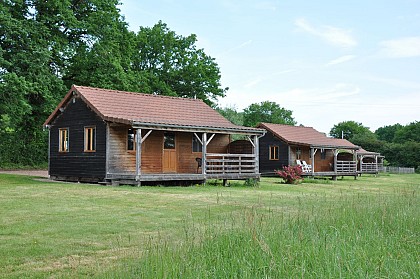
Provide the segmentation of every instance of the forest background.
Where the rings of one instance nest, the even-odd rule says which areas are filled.
[[[218,100],[228,94],[228,88],[223,88],[220,83],[221,73],[216,61],[196,46],[196,35],[179,36],[163,22],[158,22],[152,27],[140,27],[138,32],[130,31],[118,7],[119,0],[55,0],[51,1],[29,0],[7,1],[0,3],[0,168],[41,167],[48,163],[48,132],[41,125],[67,92],[72,84],[104,88],[191,98],[200,98],[237,125],[254,126],[259,122],[267,122],[297,125],[291,111],[269,100],[253,104],[239,113],[234,107],[218,107]],[[334,137],[344,137],[368,150],[382,153],[390,165],[412,167],[419,170],[418,159],[420,152],[420,123],[414,120],[408,125],[397,124],[382,127],[373,132],[362,124],[349,120],[334,125],[329,134]]]

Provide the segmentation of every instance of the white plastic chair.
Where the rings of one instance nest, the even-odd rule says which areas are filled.
[[[302,161],[303,166],[306,170],[308,172],[312,172],[312,165],[307,164],[306,161]]]

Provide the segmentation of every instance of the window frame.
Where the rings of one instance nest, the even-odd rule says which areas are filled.
[[[127,145],[126,147],[127,151],[132,152],[130,151],[135,151],[136,149],[136,131],[137,133],[136,129],[132,128],[128,128],[127,131],[127,139],[126,143]],[[130,134],[130,130],[134,131],[133,132],[132,145],[132,149],[129,148],[130,144],[129,146],[129,140],[130,140],[129,136]]]
[[[269,160],[272,161],[278,161],[279,159],[279,146],[277,145],[269,145]]]
[[[67,127],[65,128],[59,128],[59,153],[68,153],[69,151],[69,128]],[[67,140],[66,142],[66,140],[63,142],[63,133],[64,133],[65,137]],[[67,144],[64,147],[63,145],[63,143],[65,143]]]
[[[84,152],[93,153],[91,152],[96,152],[96,126],[85,126],[84,129]]]
[[[192,152],[195,153],[202,153],[203,147],[202,143],[200,142],[194,134],[192,134]],[[201,137],[202,135],[201,133],[197,133],[197,136]],[[193,147],[197,147],[196,149]]]

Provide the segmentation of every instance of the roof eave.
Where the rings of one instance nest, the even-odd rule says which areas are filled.
[[[177,130],[182,131],[213,132],[219,132],[231,134],[260,135],[264,135],[266,130],[260,129],[256,129],[254,128],[248,129],[245,127],[239,127],[235,128],[227,127],[216,127],[200,125],[185,125],[175,124],[157,123],[143,122],[133,121],[131,125],[135,128],[155,128],[163,130]]]

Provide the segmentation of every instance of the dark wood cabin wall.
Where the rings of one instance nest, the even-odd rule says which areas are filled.
[[[143,143],[142,145],[141,168],[141,172],[146,174],[147,173],[162,173],[162,168],[163,146],[163,141],[164,133],[163,131],[153,130]],[[146,134],[149,130],[142,129],[142,135]]]
[[[216,134],[207,147],[207,153],[227,153],[227,149],[230,142],[230,136],[225,134]],[[212,134],[208,134],[208,139],[211,135]]]
[[[135,151],[127,151],[127,136],[128,126],[122,126],[114,127],[110,126],[109,151],[109,171],[112,173],[135,173],[136,159],[136,155]],[[142,144],[141,173],[145,174],[162,173],[163,145],[163,141],[164,131],[154,130],[151,133]],[[193,133],[176,132],[177,168],[178,173],[197,173],[197,157],[202,157],[202,152],[192,152],[192,141]],[[208,145],[207,150],[210,153],[226,153],[230,139],[229,135],[217,134]],[[143,136],[150,130],[142,129]]]
[[[253,146],[249,140],[235,140],[229,144],[228,149],[229,153],[234,154],[253,154],[253,150],[254,150]]]
[[[52,176],[75,179],[80,178],[85,178],[93,180],[102,180],[105,178],[106,166],[106,123],[94,112],[79,98],[75,98],[74,101],[70,101],[61,114],[52,122],[50,130],[50,157],[49,174]],[[84,152],[84,128],[88,126],[96,126],[96,152]],[[69,152],[59,152],[59,128],[69,128]]]
[[[178,150],[177,148],[178,168],[178,173],[197,173],[197,162],[194,158],[202,157],[202,152],[192,152],[192,140],[195,134],[191,133],[177,133],[177,144]]]
[[[289,158],[288,145],[284,142],[276,137],[270,132],[267,132],[264,136],[260,138],[259,143],[259,168],[261,174],[273,174],[275,169],[280,169],[284,166],[289,164]],[[269,156],[270,154],[270,146],[279,146],[279,160],[270,160]]]
[[[325,172],[332,171],[335,169],[333,168],[334,162],[334,151],[330,149],[325,149],[326,153],[325,159],[322,159],[321,156],[321,149],[318,149],[317,153],[315,155],[315,162],[314,171],[317,172]],[[311,164],[311,162],[308,162],[308,164]]]
[[[129,127],[127,126],[110,126],[109,151],[109,173],[130,173],[134,174],[136,171],[136,150],[127,150],[127,135]],[[162,170],[162,158],[163,136],[163,131],[153,131],[142,144],[141,171],[143,173],[160,173]],[[142,136],[144,136],[149,130],[142,129]]]
[[[192,152],[192,141],[194,134],[192,133],[177,133],[177,141],[178,147],[177,151],[178,161],[178,173],[196,173],[198,164],[196,158],[202,158],[202,152]],[[216,134],[208,145],[207,148],[207,153],[227,153],[227,147],[230,141],[230,135]],[[201,171],[201,169],[198,170]]]
[[[136,159],[135,151],[127,151],[127,136],[128,126],[114,126],[111,124],[109,128],[109,145],[108,168],[110,173],[135,173]]]

